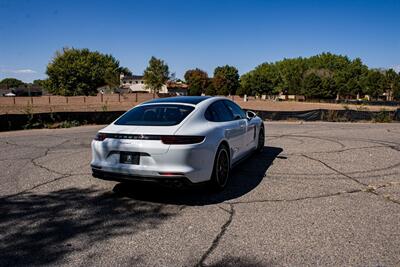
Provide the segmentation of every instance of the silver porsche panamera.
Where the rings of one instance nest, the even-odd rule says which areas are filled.
[[[213,97],[200,96],[196,97],[175,97],[155,99],[141,104],[128,111],[112,123],[98,132],[92,143],[92,159],[91,166],[94,177],[113,180],[178,181],[194,184],[208,181],[217,189],[222,189],[226,186],[232,166],[252,153],[264,149],[265,131],[263,121],[254,112],[242,110],[235,102],[223,97]]]

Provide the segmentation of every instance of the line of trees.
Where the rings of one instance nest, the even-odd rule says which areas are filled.
[[[240,83],[238,70],[233,66],[226,65],[224,66],[220,66],[215,68],[213,78],[209,78],[207,72],[204,71],[198,68],[186,71],[184,77],[189,89],[188,94],[191,95],[200,95],[203,93],[209,95],[231,95],[235,94],[240,87]]]
[[[328,53],[324,53],[306,58],[285,59],[272,63],[263,63],[240,77],[237,68],[228,65],[215,67],[212,79],[205,71],[198,68],[187,70],[184,75],[185,81],[188,85],[188,95],[231,95],[235,94],[244,95],[272,95],[281,93],[303,95],[309,98],[330,99],[339,98],[345,96],[353,96],[368,95],[373,98],[377,98],[386,93],[389,99],[400,99],[400,74],[391,69],[387,70],[370,69],[358,58],[352,60],[345,56]],[[131,71],[127,68],[122,66],[112,55],[104,54],[86,49],[64,48],[56,54],[47,67],[46,73],[49,77],[45,80],[37,80],[33,83],[44,87],[51,93],[64,96],[78,95],[94,95],[98,93],[97,89],[102,86],[108,86],[112,89],[120,86],[120,74],[131,75]],[[163,60],[152,57],[144,73],[145,86],[156,94],[171,77],[168,65]],[[0,86],[15,87],[22,85],[22,81],[10,78],[0,81]]]
[[[202,93],[209,95],[226,95],[230,94],[249,95],[275,95],[280,93],[298,95],[303,95],[309,98],[330,99],[350,96],[355,97],[368,94],[371,98],[377,98],[386,93],[389,99],[400,98],[400,74],[391,69],[387,70],[370,69],[358,58],[351,60],[345,56],[328,53],[318,55],[307,58],[284,59],[273,63],[263,63],[239,78],[237,68],[230,66],[217,67],[214,72],[214,78],[209,78],[206,72],[197,68],[186,71],[184,78],[189,86],[189,95],[198,95]]]
[[[43,80],[35,80],[31,83],[25,83],[22,81],[18,79],[14,78],[4,78],[4,79],[0,81],[0,89],[8,89],[23,88],[27,88],[35,86],[42,86],[42,84]]]
[[[373,98],[377,98],[385,92],[390,99],[395,98],[400,99],[400,75],[392,69],[386,70],[370,69],[358,58],[351,60],[345,56],[328,53],[322,53],[322,54],[306,58],[285,59],[274,63],[264,63],[258,66],[253,70],[241,76],[240,82],[241,84],[238,94],[246,94],[250,95],[261,94],[275,94],[282,92],[289,94],[300,94],[310,98],[331,99],[336,97],[347,96],[368,95]]]

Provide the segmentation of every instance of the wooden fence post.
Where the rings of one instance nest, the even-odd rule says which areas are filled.
[[[15,95],[13,98],[13,104],[15,105],[16,104]]]
[[[33,105],[33,97],[31,95],[30,99],[31,101],[31,105]]]
[[[101,94],[101,102],[103,102],[103,94]]]
[[[51,98],[52,97],[48,96],[48,103],[51,104]]]
[[[135,102],[138,102],[138,93],[136,92],[135,98]]]

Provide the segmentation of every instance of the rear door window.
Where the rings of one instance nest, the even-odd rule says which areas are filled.
[[[210,105],[206,111],[205,114],[206,119],[210,121],[221,122],[234,120],[234,117],[232,112],[227,108],[223,102],[224,101],[217,101]]]
[[[245,119],[246,117],[246,115],[244,111],[235,103],[231,101],[225,100],[224,102],[229,110],[233,113],[234,119]]]
[[[149,126],[169,126],[176,125],[183,121],[195,108],[191,106],[182,105],[164,104],[157,104],[153,105],[149,105],[139,106],[131,110],[126,113],[114,123],[117,125],[126,125]]]

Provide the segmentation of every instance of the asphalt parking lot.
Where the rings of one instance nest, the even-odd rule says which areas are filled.
[[[315,265],[332,266],[400,266],[400,124],[267,122],[267,143],[263,153],[252,157],[235,168],[227,189],[221,193],[211,193],[202,188],[176,190],[138,184],[124,184],[93,179],[89,168],[91,139],[100,126],[92,126],[53,130],[36,130],[0,133],[0,266],[32,265],[115,266],[294,266]]]

